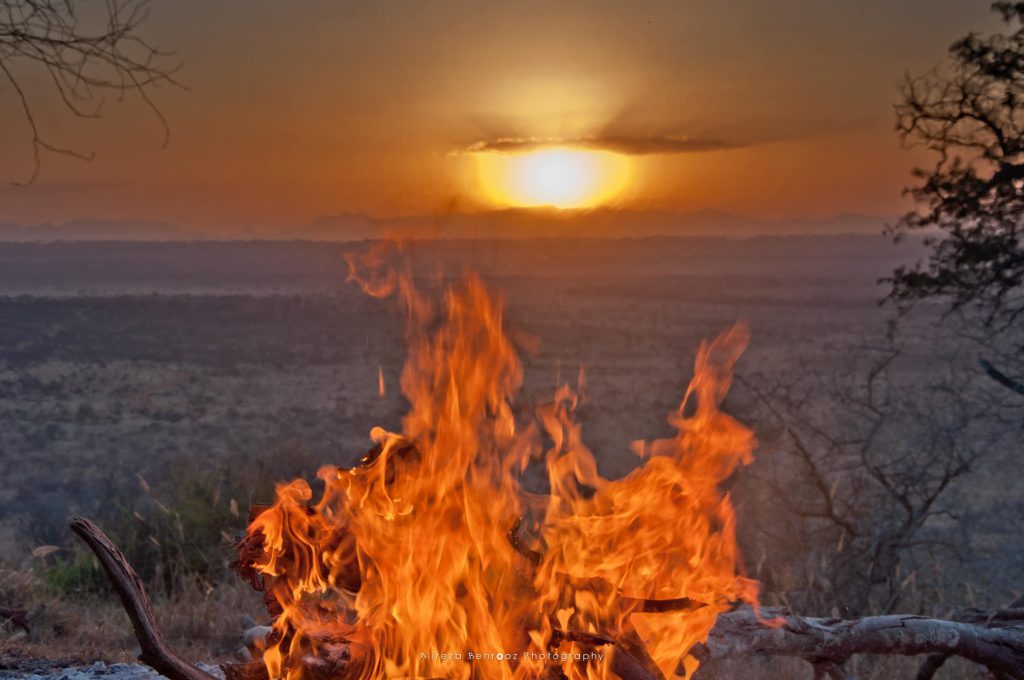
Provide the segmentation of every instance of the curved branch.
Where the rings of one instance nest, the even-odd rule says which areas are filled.
[[[171,680],[216,680],[213,676],[189,664],[176,655],[167,645],[157,625],[150,602],[139,577],[123,555],[106,535],[89,518],[77,517],[69,521],[70,529],[82,539],[95,554],[120,598],[123,607],[131,620],[135,635],[141,647],[140,660]]]

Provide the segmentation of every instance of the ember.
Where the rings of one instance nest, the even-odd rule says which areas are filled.
[[[579,395],[565,385],[529,419],[516,418],[512,406],[522,383],[522,367],[504,319],[503,300],[472,275],[446,292],[440,310],[379,258],[350,258],[351,277],[375,296],[397,295],[409,313],[409,351],[400,386],[410,405],[399,433],[376,428],[369,434],[376,447],[352,470],[326,466],[317,473],[325,488],[316,502],[309,484],[301,480],[278,484],[276,503],[252,519],[240,559],[243,574],[264,592],[275,619],[263,660],[272,679],[331,674],[354,678],[517,678],[536,677],[605,678],[635,663],[654,676],[690,675],[699,662],[688,651],[707,637],[718,615],[738,602],[756,603],[757,584],[739,574],[732,504],[718,486],[739,466],[751,461],[752,432],[718,409],[730,385],[732,368],[747,343],[747,331],[737,326],[699,349],[693,378],[678,410],[668,417],[677,435],[637,447],[645,462],[624,479],[603,479],[574,417]],[[519,475],[535,461],[545,466],[550,493],[541,497],[524,492]]]

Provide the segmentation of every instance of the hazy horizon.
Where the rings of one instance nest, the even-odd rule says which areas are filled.
[[[273,230],[251,229],[228,234],[187,228],[174,223],[133,218],[113,220],[84,217],[63,221],[30,224],[0,221],[0,241],[14,242],[67,240],[200,241],[265,240],[355,241],[389,238],[413,239],[534,238],[568,238],[731,237],[820,235],[880,235],[884,226],[896,220],[895,216],[842,213],[818,218],[766,219],[711,209],[687,212],[655,212],[602,208],[585,211],[568,211],[549,209],[508,208],[481,213],[453,213],[439,216],[415,215],[381,218],[355,213],[320,216],[309,223],[292,225]]]

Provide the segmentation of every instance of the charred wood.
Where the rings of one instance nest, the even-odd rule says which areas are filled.
[[[266,665],[263,661],[254,661],[247,663],[225,663],[220,666],[225,675],[225,680],[269,680],[269,676]]]
[[[611,660],[611,671],[621,680],[659,680],[660,674],[656,669],[652,670],[634,656],[620,643],[609,636],[578,631],[554,629],[552,633],[550,644],[555,647],[564,642],[571,642],[586,647],[594,647],[605,646],[610,648],[608,652]]]

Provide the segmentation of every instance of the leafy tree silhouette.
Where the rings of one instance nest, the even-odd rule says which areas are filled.
[[[906,78],[896,110],[897,130],[906,144],[924,146],[939,155],[933,168],[913,171],[921,183],[905,191],[915,199],[916,207],[888,229],[897,241],[912,232],[924,232],[928,256],[914,265],[898,267],[886,281],[892,286],[888,297],[903,307],[926,298],[948,299],[951,311],[972,309],[980,313],[986,329],[998,333],[1014,326],[1024,311],[1024,254],[1021,237],[1024,214],[1024,2],[995,2],[992,6],[1007,26],[1007,32],[984,36],[971,33],[950,46],[948,63],[920,76]],[[1024,395],[1024,386],[984,360],[983,369],[999,383]]]

